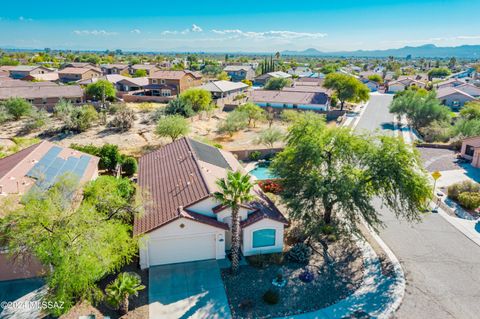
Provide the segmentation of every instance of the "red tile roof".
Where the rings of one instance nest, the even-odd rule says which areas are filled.
[[[257,199],[249,204],[252,208],[257,210],[250,214],[247,219],[241,222],[241,228],[246,227],[266,218],[277,221],[284,224],[288,224],[288,221],[278,209],[274,204],[264,193],[260,191],[256,191]]]
[[[134,233],[139,234],[148,232],[161,226],[180,216],[178,208],[187,206],[206,197],[210,194],[194,155],[186,138],[182,138],[140,158],[139,165],[138,183],[140,187],[150,194],[151,204],[147,205],[145,213],[141,218],[136,218],[134,225]]]

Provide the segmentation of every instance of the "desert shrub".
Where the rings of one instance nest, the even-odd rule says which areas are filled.
[[[22,98],[10,98],[2,102],[2,104],[10,115],[14,120],[19,120],[21,117],[29,115],[33,111],[33,107],[31,103]]]
[[[266,83],[264,87],[265,90],[280,90],[284,88],[286,86],[290,86],[292,82],[290,79],[284,78],[270,78]]]
[[[127,176],[132,176],[136,173],[138,169],[138,165],[136,159],[133,157],[126,157],[122,159],[122,172]]]
[[[297,243],[287,252],[286,257],[288,260],[296,263],[307,264],[312,254],[312,249],[307,245],[303,243]]]
[[[262,298],[268,304],[273,305],[278,303],[280,298],[279,293],[276,291],[272,289],[269,289],[269,290],[265,292]]]
[[[0,105],[0,124],[1,124],[11,119],[11,116],[6,108],[2,105]]]
[[[219,123],[218,130],[221,133],[225,133],[229,135],[229,136],[233,136],[234,133],[246,128],[248,125],[248,114],[245,112],[234,111],[230,113],[229,113],[226,119],[223,121]]]
[[[449,186],[447,190],[448,197],[449,197],[454,200],[458,200],[461,193],[475,193],[480,192],[480,184],[472,182],[473,181],[467,180],[466,181],[460,182]]]
[[[182,99],[178,98],[170,101],[165,109],[165,113],[169,115],[177,115],[175,114],[181,115],[185,117],[190,117],[194,115],[195,113],[193,109],[192,104],[186,99]]]
[[[467,209],[472,210],[477,208],[480,207],[480,192],[463,192],[458,195],[458,200],[461,205],[462,206]]]
[[[120,130],[121,131],[127,131],[132,128],[137,117],[136,116],[134,111],[130,109],[125,107],[117,112],[114,117],[109,124],[109,126]]]
[[[189,131],[189,124],[187,120],[183,116],[179,115],[168,115],[158,120],[155,132],[158,136],[163,137],[170,137],[174,141],[179,137],[187,135]]]
[[[39,129],[47,125],[49,121],[49,117],[47,112],[44,110],[39,110],[35,108],[31,111],[31,112],[28,120],[25,126],[26,131],[31,131]]]
[[[260,159],[262,155],[263,154],[259,151],[254,151],[249,154],[249,159],[253,161],[256,161]]]
[[[163,117],[166,115],[166,109],[164,108],[156,108],[151,114],[151,120],[156,123],[157,122]]]
[[[300,114],[298,111],[292,110],[288,110],[288,109],[282,111],[280,117],[283,122],[287,123],[291,123],[298,119]]]
[[[53,112],[54,116],[64,122],[67,122],[70,118],[71,114],[72,114],[75,107],[69,100],[60,99],[54,107]]]
[[[313,281],[314,279],[314,274],[310,271],[306,269],[299,275],[299,279],[303,282],[308,283]]]
[[[82,107],[78,107],[74,108],[71,114],[70,119],[66,126],[70,129],[78,131],[83,132],[89,129],[98,119],[98,113],[92,105],[83,105]]]
[[[218,143],[214,143],[211,145],[217,148],[220,149],[224,148],[222,147],[224,146]]]
[[[424,138],[425,142],[446,142],[450,139],[452,130],[450,123],[444,122],[434,121],[427,126],[419,129],[420,132]]]

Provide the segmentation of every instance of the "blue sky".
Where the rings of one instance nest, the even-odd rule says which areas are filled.
[[[40,2],[27,0],[2,3],[0,13],[0,47],[37,48],[92,49],[98,50],[113,49],[159,51],[239,51],[270,52],[280,50],[299,50],[314,48],[325,51],[396,48],[408,45],[416,46],[431,43],[441,46],[451,46],[465,44],[480,44],[480,21],[477,17],[480,10],[480,1],[474,0],[421,0],[321,1],[273,1],[269,0],[217,1],[208,0],[198,1],[109,1],[100,0],[66,1],[53,0]]]

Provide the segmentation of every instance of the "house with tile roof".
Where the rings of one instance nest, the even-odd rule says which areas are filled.
[[[408,77],[388,82],[387,87],[387,92],[390,93],[395,93],[403,91],[412,86],[415,86],[419,88],[425,88],[426,84],[427,83]]]
[[[149,81],[148,85],[144,87],[144,95],[156,97],[165,97],[170,98],[178,95],[190,88],[200,86],[202,83],[202,74],[188,70],[174,71],[162,70],[155,72],[148,77]]]
[[[454,111],[457,111],[467,103],[476,100],[476,98],[470,94],[461,89],[461,87],[445,87],[437,90],[437,98],[440,102],[442,104],[449,107]]]
[[[292,109],[316,111],[328,111],[330,104],[330,98],[325,89],[324,88],[304,86],[298,86],[283,90],[253,90],[249,100],[253,101],[256,104],[262,107],[271,107],[275,109]]]
[[[205,84],[200,87],[201,88],[210,92],[211,92],[213,98],[215,99],[233,96],[237,95],[244,92],[248,89],[248,85],[241,82],[235,82],[222,80],[220,81],[215,81],[209,82]]]
[[[243,80],[248,80],[252,81],[254,79],[255,75],[255,71],[253,67],[249,65],[229,65],[224,68],[224,70],[232,81],[235,82],[240,82]]]
[[[14,79],[22,79],[28,76],[40,74],[45,74],[53,72],[53,70],[42,66],[34,66],[18,65],[20,66],[16,66],[9,69],[9,76]]]
[[[100,70],[96,68],[88,68],[66,67],[68,68],[61,69],[58,73],[60,81],[64,83],[79,82],[87,80],[93,78],[99,78],[102,74]]]
[[[134,219],[134,235],[143,235],[140,247],[140,265],[143,269],[156,265],[212,259],[224,259],[227,251],[231,248],[231,209],[222,205],[214,199],[213,193],[218,191],[217,180],[226,177],[228,171],[244,170],[237,159],[230,153],[188,138],[181,138],[140,158],[138,181],[139,185],[149,196],[149,202],[143,215]],[[244,256],[281,252],[283,248],[283,233],[287,220],[277,208],[265,195],[257,185],[252,191],[255,198],[252,202],[242,204],[239,212],[241,220],[241,249]]]
[[[288,78],[292,78],[292,75],[282,71],[277,71],[273,72],[270,72],[256,77],[254,83],[257,85],[265,85],[268,80],[272,78],[282,78],[286,79]]]
[[[32,189],[36,188],[43,191],[49,188],[62,176],[68,174],[77,181],[80,185],[95,179],[98,175],[98,168],[99,158],[91,155],[87,154],[46,141],[42,141],[4,158],[0,159],[0,202],[9,199],[20,199]],[[31,257],[28,263],[19,264],[14,262],[9,258],[7,250],[1,246],[4,243],[0,243],[0,281],[34,277],[41,275],[43,268],[36,258]],[[1,219],[3,212],[0,212]]]

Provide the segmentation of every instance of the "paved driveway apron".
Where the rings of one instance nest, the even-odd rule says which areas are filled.
[[[193,318],[198,319],[202,318],[223,319],[227,319],[231,318],[231,314],[217,261],[213,260],[158,266],[151,267],[149,271],[149,318],[152,319],[179,319]]]

